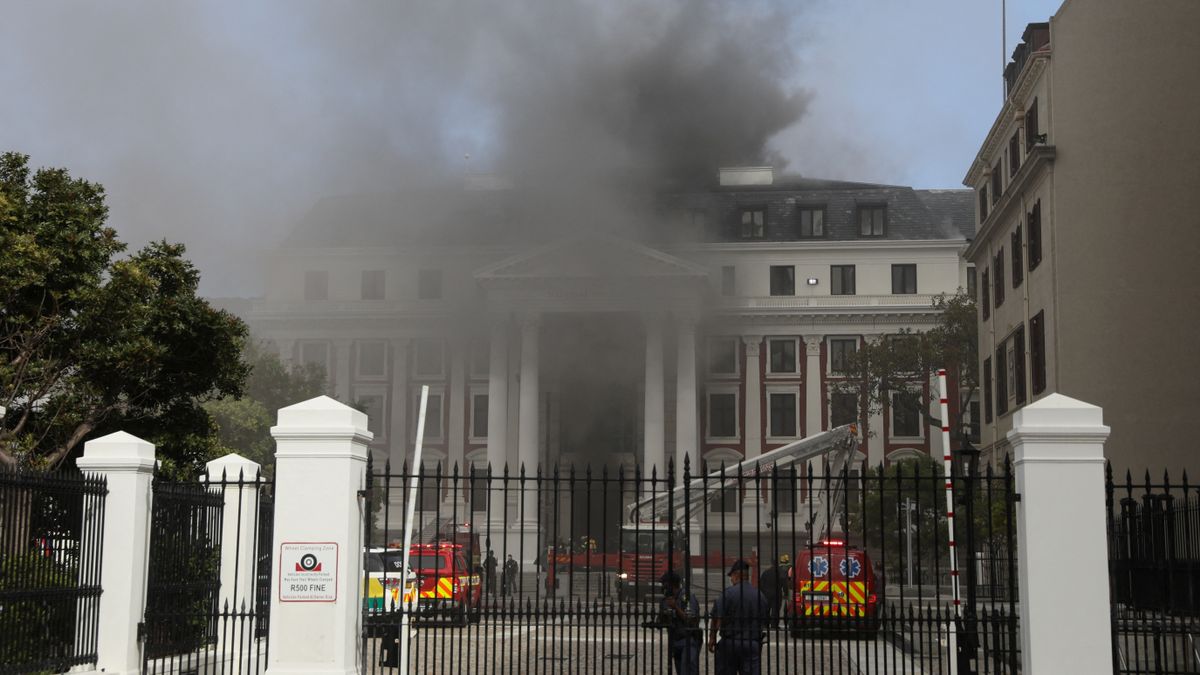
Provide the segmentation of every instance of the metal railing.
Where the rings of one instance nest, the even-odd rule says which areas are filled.
[[[0,673],[67,670],[73,666],[96,663],[105,497],[108,489],[103,479],[74,473],[60,472],[0,471]]]

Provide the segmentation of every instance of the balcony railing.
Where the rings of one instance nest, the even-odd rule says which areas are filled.
[[[826,309],[876,307],[899,308],[930,308],[937,296],[932,294],[896,294],[894,295],[850,295],[804,296],[728,297],[719,299],[718,307],[725,309],[794,309],[815,308]]]

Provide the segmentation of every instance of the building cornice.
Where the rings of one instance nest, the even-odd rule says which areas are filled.
[[[1044,168],[1052,164],[1056,156],[1056,147],[1051,145],[1035,145],[1028,153],[1026,159],[999,200],[990,211],[988,217],[981,225],[975,238],[962,254],[965,260],[972,261],[978,252],[1000,227],[1009,220],[1014,209],[1023,203],[1022,198],[1036,177],[1040,176]]]
[[[782,251],[786,252],[815,250],[824,251],[850,250],[945,249],[959,249],[967,243],[962,237],[952,239],[912,240],[873,239],[869,240],[819,240],[730,242],[704,243],[664,247],[664,250],[683,253],[729,253],[753,251]]]
[[[1029,96],[1049,62],[1051,55],[1051,45],[1047,45],[1030,55],[1029,60],[1004,103],[963,180],[963,185],[975,189],[984,173],[991,170],[993,163],[989,161],[1007,140],[1000,132],[1011,122],[1018,113],[1024,114],[1024,106],[1018,106],[1016,102],[1024,102]]]

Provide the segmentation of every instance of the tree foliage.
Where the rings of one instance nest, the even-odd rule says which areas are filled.
[[[878,340],[865,340],[847,360],[847,378],[839,385],[842,390],[860,394],[860,408],[866,415],[881,414],[889,405],[893,393],[903,393],[913,397],[919,402],[920,413],[926,425],[940,428],[942,421],[928,413],[939,392],[928,385],[941,367],[957,379],[959,392],[959,416],[950,426],[956,431],[960,429],[967,404],[978,389],[977,366],[978,333],[975,300],[964,291],[953,295],[941,294],[935,298],[933,307],[939,312],[937,324],[927,332],[904,329]]]
[[[0,464],[57,466],[77,450],[85,439],[121,429],[155,442],[169,466],[197,466],[214,451],[215,428],[201,404],[208,399],[240,394],[248,369],[239,357],[248,332],[243,322],[196,296],[199,273],[184,256],[184,246],[163,241],[152,243],[126,258],[116,258],[126,248],[106,222],[105,192],[100,185],[71,177],[65,169],[42,169],[31,173],[25,154],[0,154],[0,404],[8,408],[0,430]]]

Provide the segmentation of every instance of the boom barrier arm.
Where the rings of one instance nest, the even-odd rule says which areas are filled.
[[[829,468],[834,478],[822,481],[822,487],[817,491],[821,504],[809,529],[810,535],[817,532],[814,542],[826,534],[831,516],[840,512],[840,500],[844,498],[845,490],[841,477],[859,442],[855,425],[845,425],[800,440],[755,457],[690,480],[687,484],[634,502],[626,507],[627,521],[633,522],[681,521],[688,508],[694,513],[721,494],[723,489],[745,479],[767,475],[817,457],[829,455]]]

